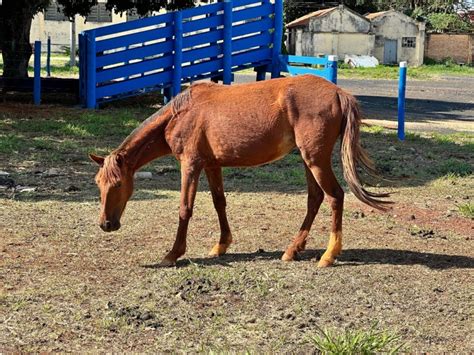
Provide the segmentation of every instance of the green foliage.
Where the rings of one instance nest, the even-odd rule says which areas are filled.
[[[323,354],[336,354],[340,355],[357,354],[367,354],[384,353],[395,354],[403,350],[403,345],[400,341],[400,337],[389,332],[376,330],[376,324],[367,331],[353,330],[347,330],[341,334],[334,331],[326,330],[321,330],[320,334],[311,338],[317,350]]]
[[[441,13],[432,13],[427,16],[428,24],[429,28],[437,32],[468,32],[472,30],[472,25],[468,22],[460,18],[457,14]]]
[[[469,218],[474,219],[474,203],[470,202],[470,203],[463,204],[458,206],[459,212],[465,217]]]

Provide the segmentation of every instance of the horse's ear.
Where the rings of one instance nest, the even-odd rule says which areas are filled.
[[[89,154],[89,157],[92,161],[96,162],[99,166],[103,166],[104,162],[104,158],[93,154]]]

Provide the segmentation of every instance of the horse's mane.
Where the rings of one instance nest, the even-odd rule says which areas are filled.
[[[115,185],[119,184],[121,180],[121,175],[120,161],[122,158],[118,153],[113,152],[104,159],[103,165],[96,176],[96,182],[99,184],[100,181],[104,181],[109,183]]]
[[[176,96],[168,103],[162,107],[156,112],[150,116],[145,120],[136,128],[131,132],[129,136],[125,139],[117,150],[117,151],[124,147],[129,143],[145,128],[152,124],[159,122],[163,120],[169,119],[174,117],[191,106],[192,96],[192,92],[191,88],[197,85],[203,85],[201,84],[195,84],[188,89],[180,93]]]
[[[122,157],[120,154],[121,150],[137,136],[145,128],[152,124],[165,121],[175,117],[190,107],[192,102],[192,88],[197,86],[214,85],[206,83],[199,83],[193,85],[188,89],[175,96],[172,100],[149,117],[130,133],[130,134],[117,149],[110,153],[110,155],[105,158],[103,165],[96,177],[96,182],[103,181],[107,182],[113,185],[119,184],[122,176],[121,172],[120,161]]]

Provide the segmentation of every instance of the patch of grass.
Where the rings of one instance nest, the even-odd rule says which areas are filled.
[[[474,203],[470,202],[458,206],[458,209],[462,216],[469,218],[474,219]]]
[[[407,73],[408,78],[421,80],[434,78],[446,75],[455,75],[470,76],[474,75],[474,68],[467,66],[437,64],[433,65],[423,65],[419,67],[409,67]],[[397,79],[399,75],[399,68],[395,66],[380,65],[374,68],[349,68],[345,65],[340,65],[338,72],[338,76],[345,78],[355,78],[378,79]]]
[[[80,125],[74,124],[69,123],[67,124],[61,128],[61,131],[65,133],[67,135],[79,137],[90,137],[94,135],[92,134],[83,127],[79,126]]]
[[[24,142],[24,140],[17,135],[15,134],[9,134],[7,135],[0,135],[0,153],[2,153],[9,154],[19,150],[22,146]]]
[[[455,176],[461,176],[459,177],[466,176],[472,174],[472,166],[468,162],[462,161],[458,159],[453,158],[449,158],[444,161],[438,166],[431,169],[436,169],[440,173],[446,175],[451,174]]]
[[[387,331],[377,331],[375,325],[367,331],[355,330],[347,330],[343,332],[339,332],[328,330],[321,330],[317,336],[310,337],[316,349],[323,354],[367,354],[384,353],[395,354],[403,351],[404,344],[400,342],[400,336]]]

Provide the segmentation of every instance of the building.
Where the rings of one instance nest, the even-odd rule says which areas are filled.
[[[293,21],[286,26],[287,30],[287,49],[292,54],[310,56],[316,56],[329,54],[333,54],[343,58],[345,54],[368,55],[373,55],[374,50],[375,38],[371,33],[371,24],[368,19],[353,11],[347,7],[341,5],[332,8],[316,11],[308,14]]]
[[[392,10],[370,14],[363,16],[342,5],[340,6],[313,12],[297,19],[287,25],[287,50],[292,54],[310,56],[326,55],[331,54],[343,59],[345,55],[364,55],[375,56],[380,63],[393,64],[406,60],[410,65],[417,66],[423,64],[425,29],[425,24],[414,20],[403,14]]]
[[[371,30],[375,37],[375,42],[374,55],[381,63],[388,64],[395,64],[403,61],[407,61],[409,65],[418,66],[423,64],[425,41],[425,23],[417,21],[401,13],[393,10],[369,14],[365,17],[371,21]]]
[[[53,52],[64,52],[66,47],[70,48],[71,38],[71,34],[75,33],[77,44],[77,35],[82,31],[107,25],[138,19],[139,17],[135,12],[131,11],[121,14],[114,13],[106,9],[106,0],[99,0],[97,5],[93,6],[90,13],[86,18],[79,16],[74,17],[76,22],[72,23],[65,17],[62,12],[58,11],[58,6],[56,1],[52,1],[45,11],[37,14],[33,19],[30,34],[30,42],[32,43],[37,40],[41,40],[44,47],[47,41],[48,36],[51,37],[52,49]]]

